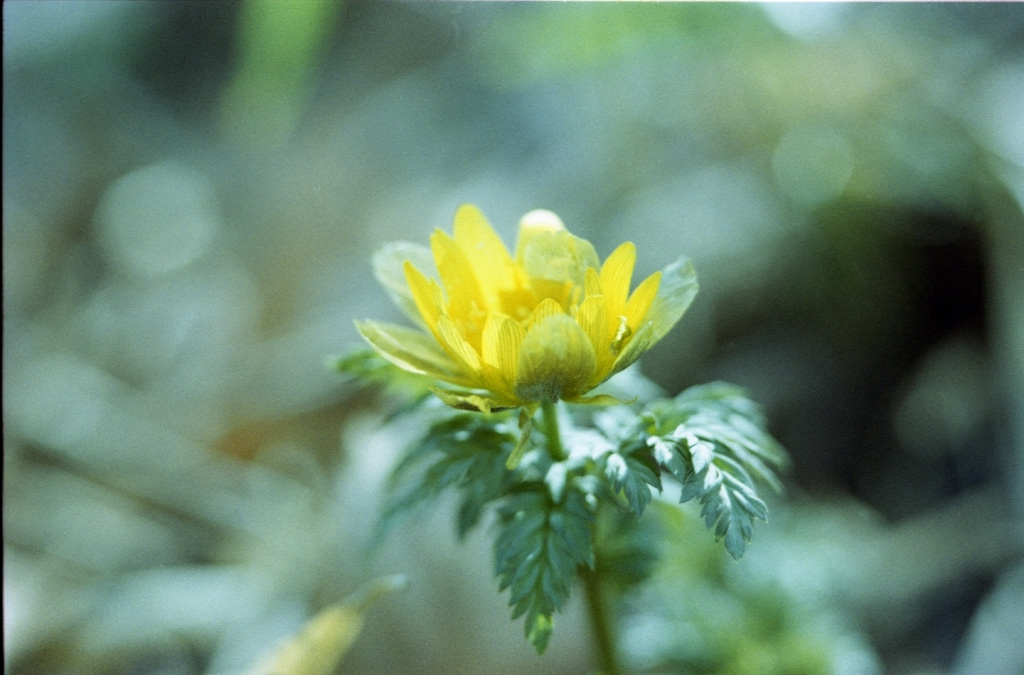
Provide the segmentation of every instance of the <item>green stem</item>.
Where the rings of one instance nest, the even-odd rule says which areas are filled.
[[[601,578],[597,561],[593,569],[582,569],[581,573],[588,607],[592,631],[604,675],[619,675],[623,672],[619,667],[611,625],[601,586]],[[562,443],[557,416],[556,403],[546,401],[542,406],[542,422],[550,454],[555,461],[565,460],[568,456]]]
[[[549,453],[556,462],[566,459],[567,455],[562,444],[560,435],[556,404],[555,402],[545,402],[541,404],[542,414],[542,423],[544,426],[544,434],[547,440]]]
[[[591,570],[587,569],[582,571],[582,576],[593,634],[604,675],[618,675],[622,672],[619,666],[615,645],[607,609],[602,592],[600,574],[595,564],[595,569]]]

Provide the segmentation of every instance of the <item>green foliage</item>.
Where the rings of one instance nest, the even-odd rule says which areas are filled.
[[[715,50],[740,44],[754,36],[763,44],[776,36],[761,12],[741,5],[707,8],[695,3],[636,4],[632,3],[544,3],[538,8],[525,12],[514,6],[505,10],[502,20],[485,23],[472,43],[484,74],[500,83],[516,84],[581,72],[638,53],[678,52],[693,47]]]
[[[386,509],[381,525],[383,531],[398,516],[437,497],[451,485],[461,490],[462,498],[458,511],[457,532],[462,538],[478,523],[486,505],[504,494],[513,475],[504,469],[505,460],[517,440],[514,434],[503,429],[504,424],[496,423],[499,417],[467,413],[461,413],[431,425],[426,435],[408,451],[391,476],[390,487],[394,497]]]
[[[411,445],[392,474],[381,532],[396,519],[452,489],[459,493],[456,530],[460,538],[478,524],[489,506],[494,506],[497,521],[493,563],[500,591],[508,590],[513,619],[523,617],[525,635],[540,653],[546,649],[554,628],[554,613],[564,606],[580,569],[597,569],[607,588],[621,593],[642,583],[655,570],[658,554],[656,527],[636,521],[653,502],[653,490],[663,491],[663,473],[681,483],[681,501],[696,499],[701,503],[703,520],[734,558],[741,557],[751,536],[754,518],[766,519],[767,507],[754,489],[757,478],[780,490],[773,468],[784,464],[785,454],[765,430],[760,410],[736,387],[718,383],[689,389],[673,399],[655,400],[638,413],[623,405],[605,409],[593,418],[598,429],[576,428],[568,416],[558,416],[551,405],[541,413],[548,416],[536,430],[528,414],[462,412],[428,424],[425,434]],[[396,383],[397,370],[385,361],[364,354],[341,362],[338,369],[369,382]]]
[[[268,2],[264,0],[250,0],[241,4],[239,20],[237,71],[226,89],[222,110],[226,131],[237,139],[259,147],[283,143],[295,129],[308,99],[315,70],[341,4],[321,2]]]
[[[407,372],[396,367],[379,355],[377,351],[368,348],[355,351],[343,357],[336,358],[332,365],[335,370],[341,373],[361,380],[367,384],[392,384],[400,374],[407,374]]]
[[[380,387],[397,394],[408,400],[395,414],[408,412],[414,409],[431,395],[432,379],[410,373],[394,365],[382,357],[373,349],[367,348],[352,352],[346,356],[333,359],[330,364],[333,369],[342,374],[365,385]]]
[[[751,553],[758,571],[753,575],[745,562],[737,565],[720,546],[707,537],[702,519],[693,511],[659,499],[653,503],[643,520],[656,523],[661,530],[659,567],[646,582],[632,591],[625,604],[619,623],[626,634],[642,629],[644,640],[624,640],[621,646],[631,667],[637,672],[751,675],[821,675],[838,672],[877,673],[859,637],[835,610],[835,603],[814,598],[805,587],[793,583],[793,553],[806,543],[786,531],[786,514],[779,519],[781,527],[773,527],[766,537],[775,540]]]
[[[752,535],[753,520],[767,518],[767,506],[756,493],[755,478],[762,480],[777,490],[783,489],[772,467],[785,466],[786,456],[781,447],[764,429],[764,419],[758,407],[737,387],[722,382],[690,388],[675,398],[656,401],[648,405],[632,424],[619,418],[617,424],[603,425],[620,447],[603,460],[616,491],[622,491],[631,510],[640,516],[651,498],[648,486],[661,490],[658,469],[666,471],[681,484],[680,502],[699,499],[706,526],[714,531],[716,539],[724,539],[726,549],[736,560],[742,556]]]
[[[498,512],[500,528],[495,547],[495,573],[499,578],[499,590],[509,589],[513,619],[524,615],[525,634],[540,654],[545,650],[553,629],[553,613],[561,608],[570,595],[572,582],[579,566],[594,567],[592,527],[593,517],[582,492],[576,489],[567,489],[561,502],[556,502],[542,484],[537,490],[517,494],[504,503]]]
[[[642,442],[628,443],[617,452],[611,453],[605,458],[605,473],[612,482],[613,491],[623,493],[631,510],[640,516],[652,499],[651,486],[661,492],[662,486],[659,467],[648,452],[646,444]]]

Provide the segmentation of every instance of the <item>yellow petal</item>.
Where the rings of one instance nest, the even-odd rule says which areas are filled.
[[[637,401],[637,397],[627,400],[620,399],[609,394],[597,394],[592,396],[579,396],[569,400],[568,402],[580,405],[629,405]]]
[[[588,297],[598,295],[602,295],[600,280],[598,272],[592,267],[588,267],[585,273],[585,296]]]
[[[524,329],[515,321],[502,315],[493,314],[488,317],[483,333],[481,357],[490,377],[494,379],[502,394],[513,395],[519,349],[525,334]]]
[[[462,337],[453,321],[443,314],[438,320],[437,326],[441,344],[449,355],[469,374],[479,374],[481,369],[479,356],[474,348]]]
[[[324,609],[305,625],[300,633],[282,644],[264,661],[248,671],[245,675],[330,675],[358,636],[363,625],[363,612],[355,608],[342,605],[336,605]]]
[[[556,314],[545,318],[530,328],[523,339],[518,356],[516,394],[522,401],[553,401],[563,398],[570,398],[583,394],[594,373],[596,361],[593,348],[589,340],[577,322],[565,314]]]
[[[493,311],[501,308],[501,293],[506,289],[516,287],[516,274],[514,262],[503,242],[477,207],[467,204],[457,210],[454,223],[454,241],[465,255],[471,266],[479,286],[487,301],[486,308]]]
[[[441,290],[436,281],[428,278],[410,261],[406,261],[403,266],[405,280],[415,307],[421,319],[437,338],[436,323],[442,313],[443,301]]]
[[[565,308],[569,306],[574,287],[572,282],[568,281],[547,280],[541,279],[530,279],[530,286],[533,304],[535,305],[540,301],[547,299],[553,300],[559,306]]]
[[[647,313],[647,320],[652,323],[652,343],[657,342],[675,325],[693,301],[698,289],[697,277],[692,263],[683,257],[662,270],[662,278],[656,297]]]
[[[652,339],[653,325],[651,322],[647,322],[634,334],[630,338],[616,358],[612,368],[612,375],[619,372],[635,362],[643,352],[647,350],[653,343]]]
[[[384,246],[374,254],[372,261],[375,277],[382,284],[398,307],[411,319],[418,324],[424,325],[423,319],[413,299],[403,267],[407,261],[420,269],[432,272],[434,265],[430,250],[422,245],[406,242],[394,242]]]
[[[625,309],[636,258],[636,252],[635,245],[630,242],[624,242],[605,260],[600,273],[600,282],[602,293],[606,299],[609,314],[614,317],[625,315]]]
[[[540,302],[535,308],[529,319],[527,326],[528,328],[533,326],[547,318],[555,315],[564,314],[562,307],[557,301],[547,298]]]
[[[447,296],[447,314],[454,319],[470,322],[475,311],[479,313],[483,299],[475,272],[466,255],[451,237],[441,230],[437,230],[431,237],[431,247],[442,284]]]
[[[641,283],[633,292],[628,301],[625,311],[628,325],[634,329],[642,323],[657,294],[661,279],[661,272],[655,272]]]
[[[554,297],[560,300],[565,294],[563,285],[554,284],[556,287],[545,294],[544,289],[533,288],[525,278],[525,273],[517,268],[518,276],[522,276],[523,280],[516,279],[516,285],[502,290],[499,296],[498,311],[502,314],[507,315],[518,321],[526,320],[532,313],[540,298],[549,297]]]
[[[578,308],[576,320],[590,341],[596,355],[596,373],[600,374],[609,372],[614,359],[609,340],[609,318],[606,310],[604,297],[596,295],[587,298]]]
[[[465,386],[471,386],[472,382],[453,359],[440,348],[436,340],[420,331],[402,326],[371,321],[356,322],[357,329],[363,338],[387,360],[406,371]]]
[[[364,615],[369,606],[380,598],[402,588],[406,582],[402,576],[380,577],[357,591],[343,603],[327,607],[306,623],[299,633],[287,639],[251,669],[244,671],[245,675],[326,675],[337,672],[337,665],[351,646],[361,630]]]

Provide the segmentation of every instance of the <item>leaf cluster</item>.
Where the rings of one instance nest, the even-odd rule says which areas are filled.
[[[580,479],[584,466],[566,472],[566,464],[553,462],[544,450],[544,438],[538,433],[531,438],[531,450],[513,471],[505,463],[520,439],[512,414],[459,413],[430,425],[422,439],[412,445],[391,476],[391,498],[382,520],[382,530],[402,515],[454,488],[460,495],[455,529],[461,539],[479,523],[487,506],[497,501],[494,567],[500,590],[509,590],[512,618],[524,617],[525,635],[540,653],[545,650],[554,626],[554,612],[560,610],[571,593],[572,584],[580,565],[593,568],[593,499],[588,491],[593,483]]]
[[[555,613],[565,605],[577,574],[600,563],[604,574],[621,591],[648,577],[658,557],[652,533],[638,529],[638,520],[667,479],[680,483],[680,501],[699,500],[704,521],[734,558],[740,558],[751,536],[753,520],[766,518],[768,508],[755,490],[756,479],[781,489],[775,470],[786,462],[784,452],[765,431],[762,413],[737,387],[718,383],[691,388],[675,398],[656,400],[637,412],[623,405],[605,409],[593,418],[597,429],[577,428],[567,414],[560,417],[560,437],[567,454],[563,458],[543,432],[552,433],[549,424],[537,428],[508,412],[489,414],[462,412],[429,424],[422,438],[412,444],[390,478],[391,498],[382,521],[384,525],[451,490],[459,494],[456,527],[460,539],[478,525],[490,506],[495,514],[494,572],[501,591],[508,591],[513,618],[523,617],[526,637],[543,653],[552,633]],[[521,449],[523,457],[509,469],[508,457]]]
[[[389,482],[390,499],[381,522],[382,531],[389,527],[395,519],[421,505],[434,500],[449,488],[459,489],[461,496],[457,518],[457,534],[462,539],[479,521],[487,504],[503,496],[515,479],[515,475],[505,470],[505,461],[518,439],[501,415],[488,416],[472,413],[459,413],[431,425],[424,437],[412,445],[392,473]]]
[[[766,520],[767,506],[757,493],[755,482],[761,480],[779,492],[782,486],[775,472],[787,463],[785,452],[766,430],[764,418],[758,406],[746,396],[743,390],[731,384],[716,382],[690,388],[674,398],[654,401],[632,420],[619,419],[599,426],[619,445],[603,461],[615,492],[621,494],[632,511],[640,515],[651,501],[651,488],[662,491],[662,475],[667,473],[681,485],[680,504],[697,498],[707,528],[713,530],[716,539],[723,539],[727,550],[736,560],[742,556],[751,537],[754,519]]]

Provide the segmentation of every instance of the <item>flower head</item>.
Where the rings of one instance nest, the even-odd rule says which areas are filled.
[[[371,321],[356,322],[359,332],[381,355],[399,367],[462,388],[434,390],[450,406],[487,412],[560,400],[581,403],[607,403],[615,400],[607,396],[586,396],[592,389],[629,365],[670,330],[691,302],[698,286],[692,265],[683,259],[645,279],[629,292],[636,255],[633,243],[622,244],[601,264],[591,243],[570,234],[555,214],[538,209],[521,218],[514,258],[476,206],[464,205],[456,211],[453,237],[438,229],[430,238],[430,248],[406,243],[388,245],[374,257],[376,275],[406,314],[420,326],[419,330]],[[429,275],[436,265],[437,278]]]

